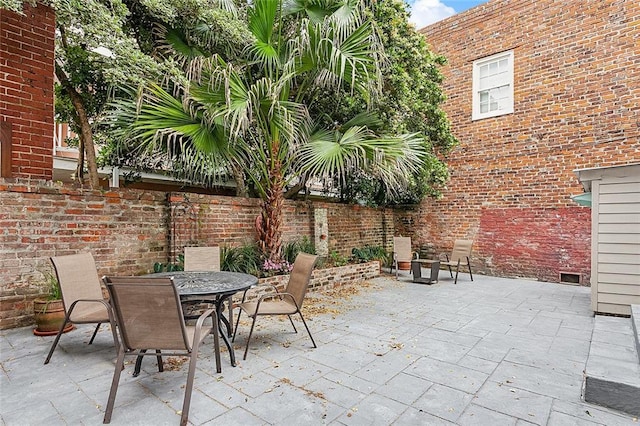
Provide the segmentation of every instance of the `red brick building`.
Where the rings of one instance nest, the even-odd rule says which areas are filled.
[[[579,277],[583,283],[588,283],[590,272],[590,210],[574,203],[569,197],[583,192],[573,170],[640,162],[640,2],[629,0],[584,1],[580,0],[491,0],[484,4],[427,27],[421,30],[433,50],[446,56],[444,91],[448,98],[444,106],[460,144],[450,155],[451,180],[441,200],[424,202],[411,221],[419,244],[450,248],[455,238],[474,238],[474,263],[479,271],[506,276],[523,276],[559,282],[561,272],[570,281]]]
[[[54,51],[55,15],[52,9],[40,4],[35,7],[25,2],[23,16],[0,8],[0,173],[1,177],[51,179],[53,170],[54,100]]]

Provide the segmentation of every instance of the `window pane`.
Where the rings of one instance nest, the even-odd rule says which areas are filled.
[[[481,79],[487,76],[488,74],[488,65],[482,65],[479,70]]]
[[[473,89],[475,93],[474,100],[477,103],[473,109],[473,119],[484,118],[480,115],[494,116],[513,111],[513,89],[512,85],[513,73],[513,52],[507,52],[483,59],[474,62],[473,75]]]
[[[489,93],[488,91],[484,91],[479,93],[480,103],[480,111],[481,113],[485,113],[489,112]]]

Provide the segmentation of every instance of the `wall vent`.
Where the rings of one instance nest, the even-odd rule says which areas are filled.
[[[567,284],[580,285],[582,281],[581,279],[581,275],[579,273],[573,272],[560,272],[560,282],[563,283]]]

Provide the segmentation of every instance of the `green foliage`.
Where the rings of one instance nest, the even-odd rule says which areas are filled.
[[[301,239],[293,241],[283,244],[283,259],[292,264],[294,263],[297,256],[300,253],[316,254],[315,246],[307,236],[303,236]]]
[[[224,271],[241,272],[259,276],[261,275],[261,255],[257,245],[254,243],[250,244],[246,244],[238,247],[223,247],[221,254],[221,269]]]
[[[328,262],[331,266],[338,267],[347,265],[349,263],[349,259],[348,257],[341,254],[337,251],[333,250],[329,253],[329,257]]]
[[[352,257],[354,261],[359,262],[367,262],[371,261],[376,260],[380,261],[382,265],[387,264],[388,260],[388,254],[382,246],[365,245],[364,247],[356,248],[352,248]]]
[[[23,14],[23,4],[26,2],[22,0],[0,0],[0,9],[3,9],[11,11],[16,13]],[[35,5],[35,1],[31,1],[27,3],[30,3],[34,5]]]
[[[62,299],[62,294],[60,286],[58,281],[55,275],[49,272],[43,272],[43,280],[42,282],[44,291],[46,296],[46,300],[58,300]]]
[[[449,176],[444,158],[458,143],[451,131],[449,121],[441,107],[445,98],[441,88],[443,76],[439,68],[447,62],[443,56],[435,54],[430,50],[424,37],[409,23],[406,3],[400,0],[382,0],[372,3],[366,15],[374,20],[385,53],[386,61],[382,62],[381,79],[382,90],[379,95],[373,98],[369,108],[378,113],[380,124],[379,131],[391,134],[417,133],[423,136],[423,148],[426,153],[419,169],[412,170],[406,185],[398,186],[396,193],[391,193],[380,177],[357,169],[350,171],[347,179],[337,182],[342,200],[373,206],[418,203],[426,196],[439,197]],[[321,115],[324,111],[333,111],[333,119],[340,123],[340,117],[350,117],[366,108],[366,100],[358,96],[344,91],[331,91],[316,102],[314,112]]]
[[[166,263],[156,262],[153,267],[154,273],[168,272],[179,271],[184,271],[184,254],[179,254],[177,263],[168,262]]]
[[[195,43],[205,40],[197,37],[194,26],[185,25],[169,34],[173,57],[185,67],[190,82],[170,77],[164,85],[148,84],[140,97],[140,108],[119,104],[118,126],[129,124],[121,140],[137,142],[146,153],[166,149],[171,159],[181,158],[177,168],[196,180],[203,180],[202,174],[228,171],[241,187],[247,179],[264,204],[258,229],[260,249],[271,261],[278,262],[281,254],[282,197],[284,192],[295,194],[311,180],[331,177],[344,184],[355,169],[374,178],[382,185],[387,198],[394,199],[421,168],[427,152],[423,136],[416,133],[390,134],[380,131],[380,119],[365,109],[380,95],[383,51],[373,22],[362,14],[366,7],[365,1],[292,1],[280,10],[280,2],[272,0],[255,0],[248,5],[245,26],[251,34],[241,55],[235,56]],[[323,98],[336,98],[336,91],[343,91],[358,99],[358,110],[343,116],[336,115],[333,110],[315,108]]]

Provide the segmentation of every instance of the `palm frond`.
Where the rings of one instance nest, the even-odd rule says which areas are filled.
[[[238,8],[236,4],[233,0],[213,0],[212,3],[217,6],[221,9],[231,14],[232,16],[237,17],[238,15]]]
[[[279,4],[278,0],[255,0],[253,7],[249,9],[249,21],[248,26],[250,31],[256,39],[254,43],[250,48],[250,52],[257,61],[271,64],[278,61],[278,52],[276,44],[277,40],[274,33]]]
[[[343,180],[346,176],[348,171],[354,168],[365,168],[367,160],[372,156],[366,154],[372,150],[368,147],[367,139],[370,135],[369,130],[364,127],[354,126],[342,134],[321,129],[317,130],[309,137],[309,141],[301,147],[300,154],[297,164],[302,171],[313,177],[321,178],[338,176]]]

